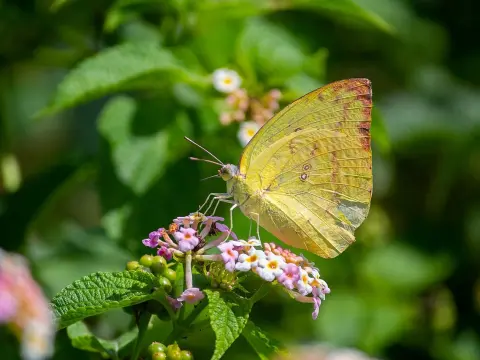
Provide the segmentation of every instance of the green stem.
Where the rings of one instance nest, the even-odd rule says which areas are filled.
[[[159,302],[164,306],[168,313],[172,321],[175,321],[177,316],[174,310],[168,300],[167,300],[165,291],[161,290],[162,291],[159,290],[154,293],[153,299]]]
[[[187,318],[183,320],[178,322],[168,337],[166,341],[167,344],[171,344],[176,339],[186,330],[189,329],[190,325],[204,309],[207,306],[208,302],[205,298],[191,311]]]
[[[256,291],[254,295],[249,298],[251,299],[249,299],[252,304],[252,305],[267,295],[270,290],[270,285],[268,284],[262,284],[258,290]]]
[[[131,360],[137,360],[139,356],[142,349],[142,345],[143,339],[146,333],[149,322],[151,318],[151,314],[147,312],[141,312],[138,317],[137,320],[138,334],[135,345]]]

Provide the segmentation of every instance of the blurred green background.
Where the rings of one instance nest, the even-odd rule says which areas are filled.
[[[373,123],[374,192],[370,216],[357,232],[357,242],[337,259],[313,259],[332,289],[315,322],[311,318],[312,306],[296,303],[280,293],[255,305],[251,319],[287,345],[318,343],[354,347],[384,359],[480,359],[480,119],[480,41],[479,3],[473,0],[200,0],[1,0],[0,7],[0,209],[1,248],[28,256],[35,276],[49,297],[77,278],[98,270],[115,271],[147,251],[140,242],[149,232],[195,210],[210,192],[224,192],[225,184],[220,180],[199,181],[217,171],[214,165],[188,161],[188,156],[206,156],[182,139],[186,134],[214,152],[223,162],[237,163],[242,150],[237,138],[238,124],[220,125],[218,107],[225,97],[213,89],[208,77],[216,68],[227,67],[237,70],[250,94],[259,96],[274,87],[283,91],[282,106],[325,83],[353,76],[372,79],[375,109]],[[119,311],[89,320],[94,332],[108,339],[118,335],[128,327],[128,317]],[[98,357],[72,348],[64,331],[58,333],[55,359],[94,359]],[[256,358],[244,340],[239,339],[224,357],[228,359]],[[198,358],[205,358],[212,347],[203,335],[186,340]],[[8,333],[0,333],[1,352],[14,360],[17,346]],[[235,217],[235,232],[242,237],[248,236],[248,221],[238,212]],[[263,240],[272,240],[264,231]]]

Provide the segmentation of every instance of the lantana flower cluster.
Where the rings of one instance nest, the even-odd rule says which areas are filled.
[[[225,268],[230,271],[239,271],[243,272],[252,271],[266,281],[280,284],[297,300],[303,302],[314,302],[313,320],[317,318],[320,305],[326,294],[330,293],[330,289],[325,281],[321,279],[318,269],[313,266],[309,261],[302,256],[297,255],[287,249],[284,249],[274,243],[267,243],[263,244],[263,249],[259,249],[262,245],[258,239],[250,238],[248,241],[234,240],[222,243],[217,247],[222,251],[221,255],[225,264]]]
[[[239,141],[245,146],[255,134],[263,124],[269,120],[279,108],[279,100],[281,97],[281,92],[277,89],[272,89],[259,98],[249,95],[245,88],[241,88],[242,80],[238,73],[233,70],[224,68],[221,68],[214,71],[212,75],[212,80],[213,86],[217,91],[228,94],[224,103],[223,110],[220,115],[220,121],[223,125],[227,125],[233,122],[242,122],[238,134]]]
[[[26,262],[20,255],[8,253],[0,249],[0,324],[6,324],[21,341],[21,354],[23,359],[44,359],[50,357],[53,352],[53,345],[55,330],[55,326],[48,302],[37,283],[32,278]]]
[[[193,287],[192,278],[192,264],[204,265],[208,263],[217,263],[223,264],[225,270],[233,274],[250,272],[259,276],[264,280],[279,285],[297,301],[309,303],[313,303],[314,307],[312,318],[317,319],[320,305],[330,291],[326,282],[320,276],[318,269],[304,257],[296,254],[273,243],[262,244],[260,240],[252,237],[247,240],[239,240],[233,232],[225,225],[221,223],[224,219],[220,217],[206,216],[200,213],[193,213],[188,216],[176,218],[168,229],[162,228],[150,233],[148,238],[143,240],[143,244],[148,247],[157,249],[157,254],[164,257],[168,261],[173,260],[185,262],[185,279],[186,289],[180,297],[176,299],[176,309],[181,302],[196,303],[204,297],[203,292],[198,288]],[[208,249],[214,251],[214,247],[218,249],[220,253],[207,254]]]

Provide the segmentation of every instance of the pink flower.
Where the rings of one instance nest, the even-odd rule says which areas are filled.
[[[16,298],[11,294],[9,287],[6,283],[6,280],[4,276],[0,276],[0,323],[4,323],[9,321],[14,316],[16,312],[18,307]]]
[[[235,262],[238,258],[238,251],[234,250],[235,245],[231,242],[227,242],[222,244],[221,244],[217,247],[222,251],[221,255],[223,260],[225,264],[225,267],[228,271],[233,272],[235,268]]]
[[[166,297],[168,302],[169,302],[171,306],[175,311],[181,308],[183,305],[180,301],[171,297],[167,295]]]
[[[288,289],[292,290],[293,289],[300,278],[300,271],[298,266],[294,264],[290,263],[288,263],[283,269],[283,273],[277,277],[277,280]]]
[[[167,261],[171,260],[173,256],[173,250],[165,246],[161,246],[157,251],[157,255],[164,257]]]
[[[228,233],[229,231],[229,227],[224,224],[216,222],[215,225],[215,229],[219,232],[224,233]],[[238,240],[238,238],[234,232],[230,232],[230,236],[235,240]]]
[[[180,231],[174,232],[174,236],[178,243],[179,249],[180,251],[185,252],[192,250],[199,244],[199,240],[195,235],[196,231],[194,229],[190,228],[181,228]]]
[[[321,303],[321,299],[317,297],[315,297],[313,298],[314,304],[314,310],[312,314],[312,319],[315,320],[317,319],[319,312],[320,305]]]
[[[188,303],[193,304],[198,302],[204,298],[205,296],[202,291],[198,288],[192,288],[185,290],[177,300],[180,302],[184,301]]]
[[[161,235],[161,233],[157,231],[154,231],[149,234],[149,238],[147,239],[142,240],[142,243],[146,246],[152,248],[156,248],[159,244],[159,239]]]

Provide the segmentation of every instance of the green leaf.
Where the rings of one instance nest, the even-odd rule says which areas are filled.
[[[274,83],[278,83],[302,70],[306,57],[297,39],[284,28],[259,18],[253,18],[248,21],[242,34],[238,42],[237,53],[238,61],[242,67],[243,71],[249,75],[253,70],[253,68],[258,69],[260,73],[274,78]]]
[[[297,9],[317,12],[328,15],[335,19],[343,19],[373,26],[387,32],[394,32],[391,24],[384,19],[380,14],[376,12],[372,2],[367,0],[298,0],[282,1],[260,0],[225,0],[221,1],[213,0],[206,0],[202,2],[201,11],[206,13],[214,11],[221,12],[223,16],[249,16],[276,11],[290,9]],[[396,3],[389,1],[389,6],[382,7],[382,16],[385,12],[384,8],[393,7]],[[380,5],[388,0],[384,0],[374,3]]]
[[[59,329],[63,328],[87,317],[103,313],[109,310],[134,305],[152,299],[157,281],[156,277],[150,273],[139,271],[126,271],[122,272],[97,272],[84,277],[72,283],[59,292],[52,300],[51,304]]]
[[[80,321],[67,327],[67,333],[71,341],[72,346],[78,349],[86,351],[100,353],[104,357],[109,356],[118,360],[118,352],[133,341],[137,336],[139,329],[135,328],[123,334],[118,338],[114,340],[106,340],[98,338],[91,332],[83,322]]]
[[[215,350],[211,360],[220,359],[225,352],[242,332],[248,320],[249,314],[251,310],[251,302],[231,293],[226,293],[222,294],[217,291],[205,290],[208,297],[209,303],[208,311],[209,311],[211,325],[216,335]]]
[[[71,341],[72,346],[78,349],[91,352],[101,353],[105,358],[108,354],[108,350],[103,346],[101,341],[91,332],[83,322],[80,321],[67,327],[67,334]]]
[[[242,334],[251,346],[254,349],[261,360],[267,360],[272,358],[274,354],[279,354],[286,355],[286,351],[281,349],[281,344],[277,341],[273,339],[251,321],[248,321],[242,333]]]
[[[60,84],[50,105],[45,109],[41,111],[39,115],[51,114],[59,111],[102,96],[115,91],[128,89],[131,82],[147,75],[155,75],[159,73],[177,71],[181,69],[173,55],[167,50],[161,48],[154,43],[148,42],[128,43],[109,48],[82,62],[66,76]]]
[[[179,140],[179,134],[189,135],[190,129],[190,124],[185,112],[178,112],[166,127],[159,131],[140,136],[132,133],[132,129],[137,106],[134,100],[125,96],[119,96],[109,101],[99,117],[98,126],[99,131],[111,145],[112,157],[117,175],[121,182],[129,187],[138,195],[145,193],[150,187],[163,173],[166,166],[171,162],[181,156],[188,149],[188,142]]]

